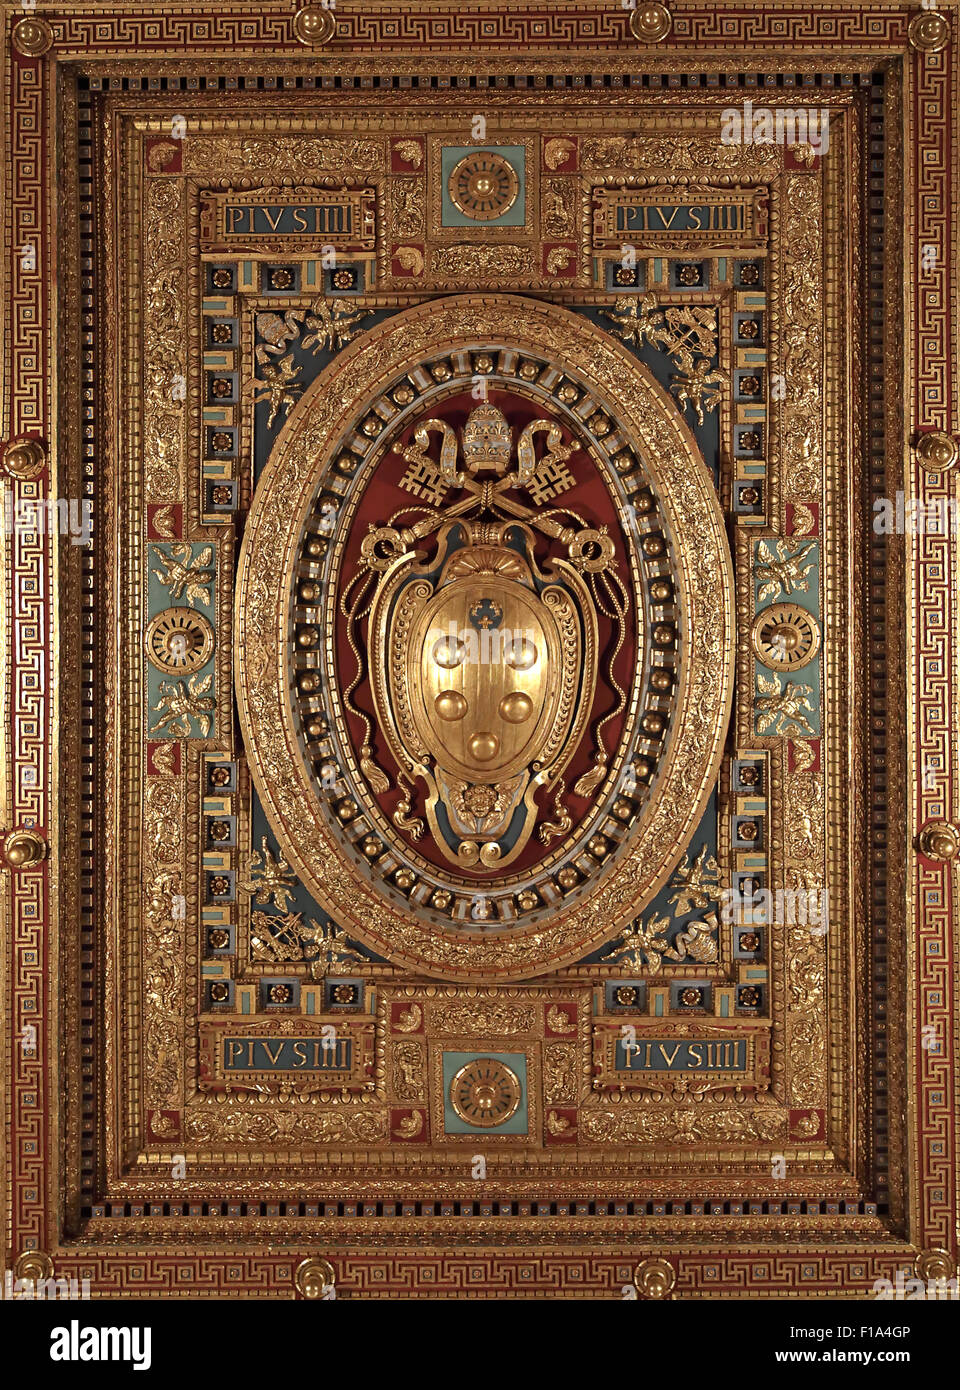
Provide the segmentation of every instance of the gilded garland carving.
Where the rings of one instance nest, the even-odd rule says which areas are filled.
[[[688,1105],[672,1108],[663,1108],[628,1102],[598,1107],[584,1107],[580,1113],[581,1142],[619,1144],[647,1144],[760,1143],[783,1142],[788,1138],[788,1116],[784,1110],[754,1106],[732,1107],[721,1103],[727,1098],[716,1092],[712,1098],[687,1096]]]
[[[322,137],[302,137],[294,138],[246,136],[187,137],[184,142],[183,163],[184,173],[219,177],[227,167],[232,173],[286,170],[295,173],[315,175],[317,171],[349,180],[383,171],[385,161],[384,142],[374,139],[337,139]]]
[[[147,888],[143,905],[144,1103],[149,1110],[178,1110],[182,1102],[182,1022],[184,1003],[183,929],[184,925],[182,843],[183,792],[181,778],[162,777],[151,780],[146,789],[143,856],[143,881]]]
[[[582,143],[582,159],[585,167],[598,170],[669,170],[673,173],[696,171],[735,170],[740,178],[768,178],[782,165],[783,153],[775,144],[756,144],[749,147],[734,144],[724,145],[711,140],[693,137],[688,139],[650,136],[587,137]]]
[[[505,278],[536,276],[537,270],[535,248],[513,244],[504,244],[493,246],[471,243],[458,244],[436,248],[432,255],[430,265],[435,275],[449,279],[472,276],[482,279],[493,279],[499,283]]]
[[[434,1008],[431,1013],[431,1023],[436,1031],[447,1034],[474,1033],[481,1035],[505,1035],[531,1032],[534,1026],[534,1011],[532,1007],[479,1002],[469,1004],[457,1004]]]
[[[787,1049],[792,1061],[792,1096],[795,1106],[822,1106],[826,1091],[826,946],[829,921],[786,926],[787,989]],[[794,769],[784,779],[784,814],[787,831],[786,839],[785,884],[789,891],[822,894],[823,903],[827,903],[824,849],[824,796],[822,779],[812,771],[814,756],[809,743],[799,740],[792,742]]]
[[[822,466],[822,359],[823,352],[822,295],[819,270],[822,252],[820,181],[797,175],[787,179],[785,222],[786,261],[783,294],[783,371],[786,387],[783,409],[785,492],[789,500],[801,502],[819,494]]]
[[[185,214],[183,191],[179,180],[149,179],[146,184],[144,294],[144,481],[152,502],[179,501],[184,489],[183,450],[186,338],[183,309]]]
[[[579,1069],[576,1046],[569,1043],[549,1043],[544,1047],[544,1094],[546,1102],[554,1104],[576,1104],[579,1098]]]
[[[265,1097],[232,1096],[229,1103],[189,1111],[185,1120],[185,1137],[192,1143],[216,1144],[233,1143],[250,1144],[261,1143],[342,1144],[361,1145],[382,1142],[387,1136],[387,1113],[382,1109],[366,1107],[341,1107],[317,1108],[309,1104],[309,1097],[299,1097],[292,1091],[279,1097],[279,1104],[267,1104]]]
[[[425,1098],[425,1057],[421,1044],[413,1041],[405,1041],[394,1044],[392,1052],[392,1091],[400,1100],[421,1100]]]

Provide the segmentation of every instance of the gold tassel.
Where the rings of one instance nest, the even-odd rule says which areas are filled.
[[[554,813],[558,819],[551,822],[546,822],[540,827],[539,838],[544,845],[548,844],[555,838],[569,831],[572,824],[572,819],[569,811],[563,802],[564,788],[562,780],[554,804]]]
[[[400,785],[401,797],[393,814],[392,819],[399,828],[409,833],[412,839],[416,840],[422,835],[425,827],[423,820],[410,814],[412,807],[409,791],[401,779]]]
[[[594,766],[580,777],[575,784],[573,790],[575,795],[582,797],[591,796],[606,774],[607,767],[605,754],[598,752],[595,758]]]
[[[371,745],[365,743],[361,748],[360,768],[374,793],[380,795],[389,790],[390,783],[386,774],[373,761]]]

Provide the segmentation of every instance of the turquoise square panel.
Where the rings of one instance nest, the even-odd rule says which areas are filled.
[[[485,1135],[496,1134],[527,1134],[529,1125],[528,1114],[527,1061],[525,1054],[508,1054],[483,1050],[472,1052],[444,1051],[442,1055],[442,1076],[444,1107],[444,1129],[447,1134],[473,1135],[480,1139]],[[489,1058],[503,1063],[515,1073],[521,1083],[521,1098],[516,1112],[500,1125],[483,1127],[469,1124],[457,1115],[450,1102],[450,1086],[455,1075],[463,1066],[480,1058]]]
[[[526,220],[525,205],[525,165],[526,151],[524,145],[446,146],[441,149],[441,184],[442,196],[441,225],[447,227],[494,228],[504,226],[523,226]],[[462,159],[472,153],[496,152],[513,167],[518,177],[519,187],[517,198],[511,207],[499,217],[486,220],[473,219],[459,211],[450,199],[448,188],[449,177],[455,167]]]

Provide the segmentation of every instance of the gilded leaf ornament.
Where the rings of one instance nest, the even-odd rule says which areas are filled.
[[[809,576],[813,568],[813,561],[806,559],[817,543],[809,540],[794,550],[783,538],[773,542],[761,541],[758,546],[757,554],[756,579],[760,585],[757,597],[758,604],[783,592],[788,595],[809,590]]]
[[[162,712],[161,718],[150,729],[150,733],[164,733],[174,737],[189,737],[191,733],[191,721],[195,722],[202,736],[207,737],[210,733],[212,725],[211,713],[216,709],[216,700],[207,693],[212,686],[213,676],[209,672],[206,676],[193,675],[187,681],[161,682],[159,687],[160,699],[153,707],[154,712]]]
[[[310,922],[309,940],[317,945],[316,957],[313,961],[311,972],[314,978],[318,978],[332,968],[357,966],[367,963],[367,958],[355,949],[348,939],[346,932],[331,921],[319,922],[312,918]]]
[[[163,586],[169,589],[171,598],[178,601],[184,599],[192,609],[198,602],[209,607],[211,600],[210,588],[214,578],[212,546],[202,546],[195,555],[191,544],[184,542],[175,542],[166,547],[167,553],[160,547],[152,545],[151,549],[160,567],[153,569],[153,574]]]
[[[278,913],[254,912],[251,917],[250,930],[250,941],[251,953],[254,959],[271,962],[309,960],[317,956],[318,952],[316,924],[304,925],[301,913]]]
[[[670,948],[668,936],[669,918],[654,914],[645,922],[641,919],[626,928],[621,934],[616,945],[602,957],[604,961],[638,971],[648,968],[654,974],[658,973]]]
[[[695,909],[705,908],[713,900],[720,900],[719,868],[717,862],[705,843],[695,861],[688,855],[686,862],[675,871],[671,886],[673,891],[667,900],[674,905],[674,916],[680,917]]]

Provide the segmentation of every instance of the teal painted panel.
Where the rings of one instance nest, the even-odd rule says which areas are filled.
[[[148,542],[148,612],[150,619],[167,608],[177,607],[203,614],[216,629],[216,619],[214,606],[216,566],[214,548],[210,543],[172,542],[168,543]],[[168,709],[157,709],[161,697],[181,682],[189,694],[191,680],[195,691],[210,677],[210,684],[203,689],[203,697],[216,699],[215,663],[216,645],[209,661],[195,672],[180,677],[164,674],[147,661],[147,686],[149,706],[148,730],[153,738],[182,737],[183,718],[187,719],[191,737],[204,737],[195,719],[186,715],[154,733],[155,727]],[[210,737],[216,732],[216,710],[209,713],[211,722]],[[203,574],[210,574],[210,579],[204,582]]]
[[[487,1134],[527,1134],[529,1129],[528,1107],[527,1064],[525,1053],[511,1054],[483,1050],[471,1052],[442,1052],[442,1077],[444,1104],[444,1129],[447,1134],[467,1134],[476,1136],[479,1141]],[[452,1108],[449,1097],[451,1081],[461,1067],[479,1058],[490,1058],[501,1062],[510,1068],[519,1078],[521,1085],[521,1099],[516,1113],[498,1126],[482,1127],[471,1125],[461,1119]]]
[[[523,226],[526,220],[525,207],[525,165],[526,151],[523,145],[443,146],[441,153],[441,179],[442,199],[441,222],[444,227],[467,227],[484,229],[505,226]],[[449,177],[454,167],[469,154],[494,152],[508,161],[516,172],[519,180],[519,191],[515,203],[498,218],[480,221],[465,215],[456,208],[450,199],[447,186]]]
[[[814,617],[820,626],[820,544],[815,538],[765,538],[755,543],[755,597],[757,614],[780,603],[796,604]],[[821,647],[815,658],[804,666],[788,671],[773,671],[758,661],[756,667],[758,682],[755,699],[766,697],[759,685],[761,676],[768,684],[773,678],[779,682],[781,692],[785,692],[788,685],[805,687],[803,696],[812,708],[802,707],[799,712],[809,729],[786,715],[783,722],[761,731],[766,736],[782,733],[797,738],[819,736],[821,732]],[[777,573],[781,582],[773,584]],[[755,723],[756,734],[762,733]],[[760,566],[767,566],[761,574]]]

